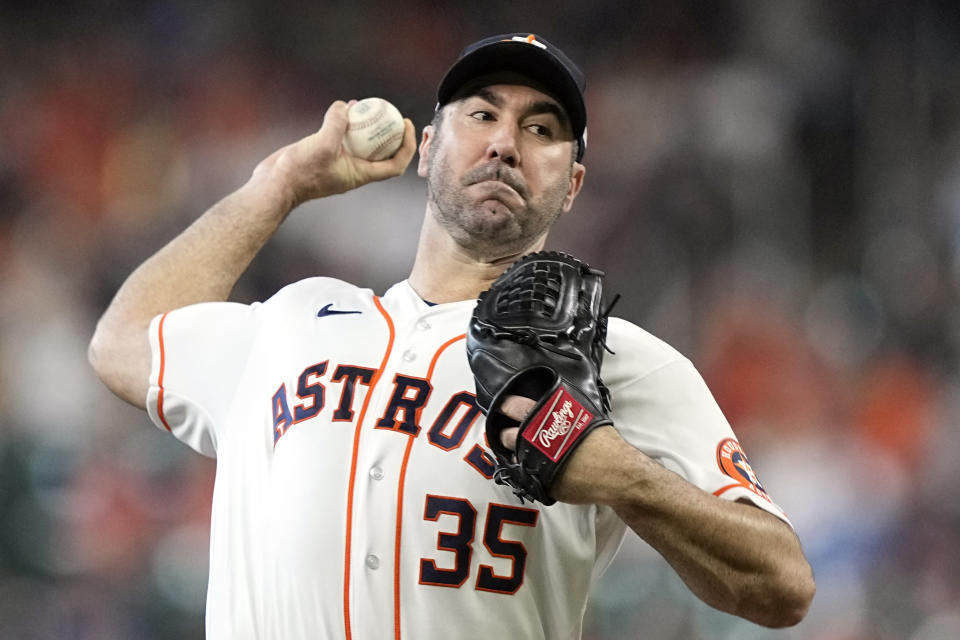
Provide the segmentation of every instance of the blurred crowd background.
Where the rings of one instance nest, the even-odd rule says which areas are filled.
[[[585,621],[585,639],[700,639],[935,640],[960,638],[960,369],[960,9],[952,1],[690,0],[445,3],[413,0],[354,2],[65,0],[56,4],[2,0],[0,18],[0,638],[181,640],[202,637],[210,497],[215,463],[189,451],[104,389],[87,366],[85,352],[95,321],[127,274],[215,201],[241,184],[268,152],[316,129],[330,101],[375,95],[390,99],[421,128],[431,117],[437,80],[464,44],[494,33],[532,30],[564,48],[587,72],[589,119],[586,189],[549,243],[608,270],[608,290],[624,294],[616,311],[678,347],[699,366],[736,430],[764,486],[790,514],[816,572],[819,591],[807,620],[791,630],[771,631],[713,611],[694,599],[655,552],[631,538],[594,593]],[[298,209],[243,278],[233,298],[254,301],[301,277],[324,273],[382,290],[408,273],[423,210],[424,185],[411,168],[404,177]]]

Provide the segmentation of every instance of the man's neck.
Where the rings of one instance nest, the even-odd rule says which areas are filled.
[[[490,260],[475,256],[456,243],[428,212],[425,218],[414,263],[408,282],[420,297],[433,303],[444,303],[475,299],[517,259],[529,251]],[[530,251],[539,249],[542,241],[537,246],[531,247]]]

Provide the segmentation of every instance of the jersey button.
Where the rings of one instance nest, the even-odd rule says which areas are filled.
[[[373,554],[368,554],[365,560],[365,563],[368,568],[372,570],[376,570],[380,567],[380,562],[379,557]]]
[[[408,349],[402,355],[402,359],[407,362],[412,362],[417,358],[416,353]]]
[[[374,466],[376,467],[371,468],[369,472],[370,477],[375,480],[381,480],[384,476],[383,470],[378,466]]]
[[[421,320],[416,324],[417,329],[424,331],[428,330],[432,327],[431,326],[426,320]]]

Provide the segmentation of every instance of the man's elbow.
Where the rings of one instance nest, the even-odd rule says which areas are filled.
[[[105,385],[112,390],[122,376],[118,364],[122,361],[117,352],[115,341],[111,341],[102,329],[98,326],[88,345],[87,358],[90,365],[96,374]]]
[[[149,371],[149,346],[144,332],[143,339],[128,339],[124,341],[107,335],[99,326],[88,345],[87,358],[93,370],[106,387],[120,398],[137,407],[144,408]]]
[[[794,626],[804,619],[812,603],[816,589],[811,569],[806,565],[805,569],[790,576],[773,580],[765,586],[763,595],[757,598],[753,598],[752,602],[743,607],[742,617],[761,625],[772,628],[782,628]]]
[[[103,337],[98,329],[91,338],[87,351],[87,358],[88,362],[101,381],[108,385],[109,373],[107,366],[109,360],[106,355],[107,347],[104,343]]]

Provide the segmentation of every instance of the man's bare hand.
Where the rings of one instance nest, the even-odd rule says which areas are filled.
[[[568,463],[558,477],[551,491],[552,496],[560,501],[577,504],[601,502],[612,497],[601,491],[602,483],[597,481],[602,477],[610,474],[616,460],[626,454],[638,453],[622,439],[613,427],[605,426],[596,429],[587,435],[584,441],[572,455]],[[502,413],[521,423],[528,417],[536,404],[534,400],[520,396],[511,395],[506,397],[501,405]],[[515,427],[502,430],[500,437],[502,445],[515,452],[519,429]]]
[[[352,102],[336,101],[327,110],[321,128],[316,132],[273,153],[259,164],[253,173],[253,181],[260,181],[282,190],[292,208],[312,199],[343,193],[374,181],[378,181],[401,175],[409,164],[416,151],[416,138],[414,124],[406,118],[403,144],[393,157],[379,161],[369,161],[353,156],[346,151],[343,142],[348,123],[347,112]]]

